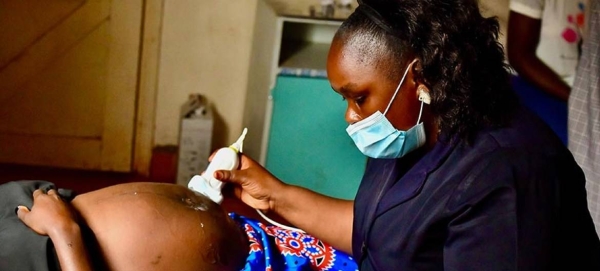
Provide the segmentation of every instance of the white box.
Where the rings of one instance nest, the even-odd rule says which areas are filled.
[[[193,94],[190,98],[182,107],[181,115],[182,117],[180,129],[180,135],[178,157],[177,179],[176,183],[187,187],[189,180],[195,175],[199,174],[205,170],[208,165],[208,158],[210,154],[213,129],[213,114],[206,101],[203,97],[198,94]]]

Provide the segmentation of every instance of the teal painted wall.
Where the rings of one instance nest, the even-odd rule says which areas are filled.
[[[284,182],[305,187],[320,193],[339,198],[353,199],[363,174],[366,163],[366,157],[357,149],[345,130],[347,125],[344,119],[346,104],[339,95],[332,90],[327,79],[278,76],[275,88],[272,93],[273,99],[273,110],[266,161],[266,168]]]

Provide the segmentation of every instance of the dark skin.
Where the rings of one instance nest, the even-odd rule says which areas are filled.
[[[237,195],[243,202],[256,209],[274,212],[296,226],[337,248],[348,253],[352,253],[353,201],[343,200],[328,197],[300,187],[285,184],[248,156],[242,156],[240,169],[229,171],[215,171],[216,179],[235,184]],[[387,76],[386,71],[373,65],[366,65],[360,62],[356,51],[344,42],[339,36],[332,41],[327,61],[327,72],[332,88],[347,100],[345,119],[350,124],[366,118],[378,110],[383,113],[399,83],[402,73],[392,80]],[[427,91],[427,87],[414,76],[420,68],[418,60],[410,68],[405,80],[391,106],[386,116],[396,129],[407,130],[416,124],[421,104],[418,100],[418,87]],[[416,161],[430,149],[437,142],[438,130],[434,117],[425,104],[421,120],[425,125],[427,137],[426,146],[411,154],[412,162]]]
[[[568,84],[563,81],[560,76],[537,57],[536,50],[539,43],[541,24],[541,20],[531,18],[527,16],[511,11],[509,15],[509,20],[507,42],[507,48],[508,58],[511,65],[519,74],[529,82],[538,88],[555,97],[564,101],[567,101],[571,90]]]
[[[18,217],[27,225],[38,234],[49,236],[52,240],[56,240],[54,244],[62,270],[67,271],[92,270],[91,264],[84,243],[79,225],[76,221],[75,216],[70,207],[61,200],[55,190],[49,190],[47,194],[38,189],[33,193],[33,197],[35,204],[30,210],[23,206],[18,207]]]
[[[217,204],[185,187],[172,184],[144,183],[129,183],[109,187],[77,196],[69,205],[60,198],[53,189],[44,194],[40,189],[34,192],[34,204],[30,212],[26,207],[19,207],[18,216],[28,226],[38,233],[49,236],[55,246],[60,265],[63,270],[94,270],[87,252],[91,243],[82,233],[81,226],[85,225],[93,235],[99,251],[90,257],[101,257],[93,262],[102,262],[108,270],[146,271],[151,270],[221,270],[236,271],[242,268],[247,256],[248,244],[243,231],[226,214]]]
[[[403,74],[399,74],[395,80],[390,80],[381,69],[377,69],[374,65],[362,65],[358,63],[356,53],[351,49],[347,48],[342,42],[334,40],[331,46],[327,64],[328,77],[333,89],[347,101],[347,108],[345,114],[345,119],[348,124],[355,123],[370,116],[377,111],[383,113],[390,102]],[[407,130],[417,124],[421,103],[418,99],[418,89],[428,91],[428,87],[415,78],[415,73],[419,71],[420,63],[417,59],[411,66],[410,61],[406,65],[408,73],[388,111],[386,117],[397,130]],[[426,128],[427,142],[426,149],[431,148],[437,141],[438,131],[436,123],[427,105],[425,105],[421,119]]]

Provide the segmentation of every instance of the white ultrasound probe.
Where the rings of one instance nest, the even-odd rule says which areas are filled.
[[[224,183],[213,177],[216,170],[235,170],[239,165],[239,155],[242,151],[243,146],[243,142],[247,132],[247,128],[244,128],[242,134],[237,141],[228,147],[220,148],[215,154],[212,160],[205,171],[202,175],[194,175],[188,184],[188,188],[196,192],[203,194],[218,204],[221,204],[223,200],[222,190]],[[283,225],[270,219],[258,209],[257,210],[260,216],[270,223],[284,229],[303,232],[302,230],[292,227]]]

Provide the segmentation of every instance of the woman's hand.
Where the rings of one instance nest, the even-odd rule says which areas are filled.
[[[235,183],[235,195],[252,208],[265,211],[274,209],[274,202],[277,193],[287,186],[279,180],[258,163],[245,155],[241,155],[240,162],[240,170],[230,170],[232,171],[222,170],[215,171],[214,176],[215,178],[224,182]]]
[[[242,155],[239,170],[219,170],[214,172],[214,177],[222,181],[234,184],[237,197],[254,209],[274,211],[278,215],[296,227],[300,228],[331,245],[348,253],[352,252],[353,201],[337,199],[322,195],[301,187],[283,183],[259,164],[246,156]]]
[[[44,235],[48,235],[52,241],[56,251],[62,271],[87,271],[92,270],[91,266],[83,240],[80,228],[70,207],[67,203],[63,201],[54,189],[48,190],[47,194],[40,189],[33,192],[33,205],[30,211],[24,206],[18,206],[17,213],[18,217],[29,227],[38,234]]]
[[[18,206],[17,214],[24,224],[25,224],[37,233],[41,235],[51,235],[61,231],[69,229],[77,225],[75,217],[68,204],[63,201],[54,189],[48,190],[47,194],[40,189],[38,189],[33,192],[33,199],[34,203],[30,211],[26,206]]]

